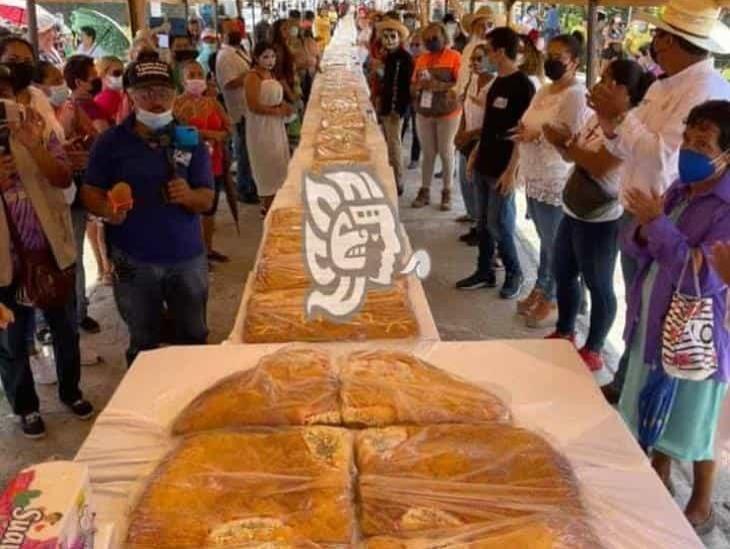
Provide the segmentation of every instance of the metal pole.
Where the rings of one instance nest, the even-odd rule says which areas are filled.
[[[212,0],[212,4],[214,9],[213,14],[213,25],[216,30],[216,34],[217,33],[219,32],[218,25],[218,4],[217,0]]]
[[[38,30],[36,6],[36,0],[27,0],[26,9],[26,15],[28,26],[28,32],[30,41],[33,47],[34,53],[37,58],[39,52],[38,43]]]
[[[593,86],[597,80],[598,72],[598,64],[600,57],[597,50],[598,42],[598,37],[596,33],[597,26],[598,6],[598,0],[589,0],[588,9],[587,43],[588,45],[587,54],[586,83],[588,87]]]
[[[189,18],[189,4],[188,0],[183,0],[184,10],[184,11],[186,22]]]

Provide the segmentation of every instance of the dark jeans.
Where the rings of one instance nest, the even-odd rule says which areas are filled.
[[[171,265],[157,265],[138,261],[115,247],[109,253],[115,269],[114,294],[120,314],[127,325],[130,335],[130,343],[126,356],[130,366],[139,352],[157,348],[161,341],[161,330],[163,305],[167,306],[174,325],[174,343],[181,345],[206,344],[208,333],[206,317],[208,292],[208,266],[205,253],[191,260]]]
[[[404,120],[401,132],[401,137],[403,140],[410,126],[412,137],[412,141],[410,155],[410,162],[418,162],[420,158],[421,148],[417,133],[415,111],[412,107],[409,107],[408,111],[404,117]]]
[[[36,310],[18,304],[15,298],[16,292],[15,285],[0,288],[0,302],[13,311],[16,320],[4,330],[0,330],[0,376],[7,398],[15,415],[25,415],[39,411],[39,403],[29,362],[26,333]],[[82,394],[79,388],[80,378],[80,364],[79,337],[75,311],[76,303],[75,297],[72,293],[65,307],[42,310],[52,335],[58,381],[59,400],[69,405],[82,398]]]
[[[87,218],[87,211],[80,204],[76,204],[71,207],[71,215],[76,251],[76,268],[75,272],[76,282],[76,289],[77,319],[79,323],[88,316],[88,311],[89,301],[86,294],[86,278],[83,259],[84,257],[84,241],[86,232]]]
[[[236,124],[236,131],[233,142],[234,151],[234,155],[237,161],[237,190],[239,197],[253,196],[257,194],[257,188],[252,173],[246,139],[245,118]]]
[[[583,294],[579,280],[581,275],[591,297],[590,327],[585,347],[593,351],[600,352],[616,316],[617,303],[613,285],[613,277],[617,260],[619,220],[599,223],[591,223],[575,219],[566,215],[560,223],[555,243],[554,260],[559,316],[556,330],[563,334],[573,334]]]
[[[474,184],[476,189],[477,221],[477,229],[479,237],[479,249],[477,270],[481,275],[485,275],[493,270],[492,262],[496,248],[504,264],[507,276],[522,275],[515,239],[516,225],[516,208],[514,191],[505,196],[496,190],[496,179],[474,172]]]
[[[556,206],[528,197],[527,202],[527,211],[535,226],[540,240],[539,263],[535,287],[541,290],[549,301],[555,300],[554,254],[555,242],[558,228],[563,217],[563,210],[561,206]]]
[[[638,271],[638,265],[636,260],[632,257],[625,253],[621,252],[621,265],[623,277],[625,285],[626,296],[630,295],[631,287]],[[618,368],[612,383],[614,390],[620,393],[623,387],[628,366],[629,350],[629,346],[627,345],[619,361]],[[619,230],[621,234],[634,220],[634,216],[628,212],[624,212],[623,216],[619,221]]]

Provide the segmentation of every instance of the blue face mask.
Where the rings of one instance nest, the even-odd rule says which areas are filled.
[[[497,68],[495,64],[486,56],[485,56],[482,61],[482,71],[486,73],[492,74],[497,72]]]
[[[681,149],[679,157],[679,168],[680,180],[686,184],[691,184],[705,181],[712,177],[717,171],[717,160],[724,155],[721,155],[716,158],[712,159],[706,155],[689,149]]]

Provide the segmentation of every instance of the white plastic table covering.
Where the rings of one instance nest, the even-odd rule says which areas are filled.
[[[608,548],[625,549],[687,549],[703,547],[678,507],[668,494],[617,413],[606,404],[594,381],[567,342],[533,340],[482,342],[437,342],[341,344],[317,345],[337,355],[358,349],[395,348],[411,352],[445,370],[493,391],[507,401],[517,424],[542,434],[567,457],[576,472],[596,532]],[[119,539],[123,539],[130,511],[148,476],[175,442],[168,432],[171,421],[198,393],[230,373],[253,367],[261,357],[289,345],[228,345],[201,347],[174,347],[141,354],[100,417],[75,459],[90,467],[93,498],[100,522],[114,522]]]

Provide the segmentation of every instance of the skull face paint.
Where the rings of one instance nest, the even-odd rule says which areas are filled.
[[[392,51],[397,50],[401,43],[400,34],[398,31],[391,29],[385,29],[382,31],[381,40],[383,45],[388,51]]]

